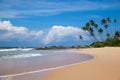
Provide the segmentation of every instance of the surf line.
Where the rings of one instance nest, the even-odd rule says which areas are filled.
[[[54,67],[54,68],[48,68],[48,69],[36,70],[36,71],[29,71],[29,72],[18,73],[19,74],[3,75],[3,76],[0,76],[0,78],[9,78],[9,77],[21,76],[21,75],[33,74],[33,73],[44,72],[44,71],[51,71],[51,70],[61,69],[61,68],[69,67],[69,66],[73,66],[73,65],[82,64],[83,63],[89,62],[96,59],[96,56],[92,56],[91,54],[90,56],[92,56],[93,58],[89,60],[85,60],[86,61],[78,62],[78,63],[68,64],[68,65],[58,66],[58,67]],[[88,54],[89,55],[89,54]]]

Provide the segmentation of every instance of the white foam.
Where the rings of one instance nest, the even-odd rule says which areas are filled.
[[[24,53],[22,54],[18,54],[10,56],[4,56],[1,58],[21,58],[34,57],[39,56],[43,56],[43,54],[37,53]]]
[[[19,50],[24,51],[29,51],[34,49],[32,48],[22,48],[24,49],[20,48],[11,48],[9,49],[0,49],[0,52],[11,51],[15,51]]]
[[[18,48],[12,48],[10,49],[0,49],[0,52],[8,51],[12,51],[21,50]]]
[[[32,48],[24,48],[26,49],[21,49],[21,51],[29,51],[34,49]]]

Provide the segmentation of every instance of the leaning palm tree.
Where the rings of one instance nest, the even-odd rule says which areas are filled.
[[[107,23],[104,27],[107,33],[107,38],[110,38],[110,34],[108,30],[108,26]]]
[[[85,31],[85,34],[89,37],[91,41],[89,42],[94,42],[90,35],[86,33],[88,33],[87,27],[86,29],[86,26],[85,26],[81,28],[83,29],[81,30]]]
[[[102,38],[101,33],[100,31],[99,33],[98,26],[97,24],[94,24],[94,27],[98,33],[101,38],[102,41],[104,41],[103,36]],[[102,32],[103,34],[103,29]],[[101,29],[100,28],[100,30],[101,30]]]
[[[107,20],[108,23],[112,22],[111,21],[110,17],[108,17]]]
[[[96,43],[98,41],[94,33],[94,31],[92,27],[89,27],[89,32],[90,34],[94,39]]]
[[[110,37],[110,35],[112,39],[113,38],[115,33],[114,30],[110,31],[110,32],[114,34],[111,34],[107,32],[107,37]],[[107,21],[109,25],[108,27],[110,27],[111,20],[109,16],[107,19]],[[117,20],[115,18],[114,22],[116,26],[116,24]],[[115,25],[115,31],[117,29]]]
[[[86,23],[86,26],[85,27],[89,33],[94,39],[94,42],[96,42],[96,40],[95,36],[93,32],[94,32],[92,28],[90,27],[90,23]]]
[[[98,31],[98,32],[100,36],[102,41],[104,41],[103,36],[102,38],[103,29],[101,27]]]
[[[83,38],[80,34],[79,39],[82,40],[83,40]]]
[[[118,33],[120,34],[120,30],[119,27],[118,29],[116,25],[118,21],[116,20],[118,19],[114,19],[115,28],[116,28],[115,34]]]
[[[90,24],[88,23],[86,23],[86,26],[85,26],[87,30],[88,32],[89,30]]]
[[[116,23],[117,25],[117,19],[114,19],[114,23],[115,25],[116,31],[120,31],[117,29]]]
[[[106,35],[108,39],[110,38],[110,34],[108,32]]]
[[[93,27],[95,24],[96,23],[92,20],[90,20],[90,23]]]
[[[98,26],[96,26],[96,24],[95,23],[94,20],[90,20],[90,25],[93,26],[93,28],[98,27]],[[98,41],[98,39],[97,38],[96,35],[94,34],[94,30],[93,30],[93,33],[92,34],[94,34],[94,36],[93,36],[95,40]],[[91,28],[92,29],[92,28]]]
[[[110,19],[108,17],[106,21],[106,19],[102,19],[101,22],[104,27],[106,31],[107,35],[109,34],[109,36],[107,36],[108,39],[110,36],[109,32],[108,32],[107,28],[108,30],[107,20],[110,21]]]
[[[120,33],[117,31],[116,30],[114,37],[115,38],[119,39],[120,37]]]
[[[93,43],[94,42],[96,42],[95,34],[94,36],[93,33],[94,35],[93,30],[90,26],[90,23],[86,23],[86,24],[85,28],[94,39]],[[91,34],[92,32],[92,36]]]
[[[118,38],[119,40],[120,36],[120,34],[119,27],[118,29],[116,25],[118,21],[116,20],[118,19],[114,19],[114,22],[116,30],[115,31],[114,38]]]
[[[105,25],[106,24],[106,20],[104,19],[101,20],[102,25]]]

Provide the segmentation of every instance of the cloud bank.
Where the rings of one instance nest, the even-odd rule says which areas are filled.
[[[70,26],[66,27],[62,26],[53,26],[49,31],[47,35],[45,36],[44,41],[45,44],[48,44],[52,42],[58,42],[62,40],[64,40],[64,38],[69,37],[76,39],[78,39],[78,38],[80,34],[84,34],[84,31],[76,27]]]
[[[22,42],[26,41],[27,42],[34,42],[39,41],[39,43],[42,43],[48,45],[46,44],[57,43],[66,41],[70,41],[68,40],[71,39],[78,41],[79,39],[79,35],[83,35],[84,37],[86,36],[84,31],[79,28],[72,26],[52,26],[48,31],[46,30],[40,30],[36,31],[34,30],[30,30],[26,27],[20,26],[15,26],[9,21],[0,21],[0,35],[1,33],[0,41],[10,41],[8,42],[15,40]]]

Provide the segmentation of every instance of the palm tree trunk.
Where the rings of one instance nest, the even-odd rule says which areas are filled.
[[[109,35],[109,32],[106,28],[106,31]],[[110,38],[109,36],[108,38]]]
[[[94,41],[89,34],[86,33],[88,32],[85,32],[86,34],[91,40],[90,42],[94,42]]]
[[[98,40],[96,36],[95,35],[93,36],[96,41],[97,43],[98,41]]]
[[[103,36],[99,33],[100,36],[102,41],[104,42]]]
[[[104,40],[101,34],[99,33],[97,27],[96,30],[98,33],[102,41],[104,41]]]

